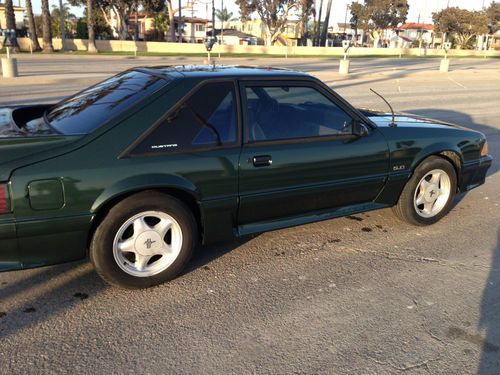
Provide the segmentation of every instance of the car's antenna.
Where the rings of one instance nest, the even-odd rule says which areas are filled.
[[[380,94],[371,88],[369,89],[378,96],[387,104],[390,109],[392,116],[392,120],[390,124],[389,122],[389,126],[394,127],[398,125],[395,122],[395,116],[394,111],[392,107],[386,99]]]

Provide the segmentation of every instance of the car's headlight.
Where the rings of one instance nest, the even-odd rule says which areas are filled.
[[[482,148],[481,152],[481,156],[487,156],[488,154],[488,145],[487,141],[485,141]]]

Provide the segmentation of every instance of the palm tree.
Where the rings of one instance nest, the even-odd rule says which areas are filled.
[[[53,37],[60,38],[63,30],[65,35],[70,29],[71,26],[68,20],[70,18],[74,18],[76,15],[72,14],[70,8],[68,4],[64,4],[62,7],[62,17],[61,14],[61,7],[53,4],[51,14],[50,13],[51,19],[51,28]],[[61,19],[64,23],[64,30],[61,29]]]
[[[7,29],[12,30],[16,30],[16,23],[14,9],[12,0],[6,0],[5,3],[5,9],[6,25]],[[10,47],[12,52],[19,52],[19,49],[16,38],[12,38],[12,47]]]
[[[326,41],[328,33],[328,29],[330,14],[332,6],[332,0],[328,0],[325,18],[323,25],[323,29],[321,35],[320,45],[325,46],[326,46]]]
[[[49,0],[42,0],[42,9],[43,43],[43,53],[51,53],[54,51],[52,41],[51,18],[49,8]]]
[[[225,7],[222,9],[217,9],[216,12],[216,17],[222,24],[222,26],[224,22],[232,21],[236,19],[234,18],[233,17],[233,12],[227,11],[229,10]]]
[[[38,38],[35,21],[33,11],[31,0],[26,0],[25,5],[26,3],[26,9],[28,17],[29,29],[31,36],[32,45],[33,51],[40,51],[41,49],[40,44],[39,46]]]
[[[98,51],[95,42],[94,18],[94,15],[93,0],[87,0],[87,15],[88,37],[88,49],[87,47],[88,52],[95,53],[99,52]]]
[[[170,31],[169,41],[171,42],[175,42],[176,41],[175,30],[174,10],[172,4],[172,0],[166,0],[169,19],[170,25],[169,31]]]
[[[319,44],[320,38],[320,34],[321,20],[322,14],[323,0],[320,0],[320,4],[318,16],[314,30],[314,33],[313,46],[318,46]]]

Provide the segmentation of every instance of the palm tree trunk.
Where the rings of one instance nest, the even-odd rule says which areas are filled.
[[[330,15],[332,4],[332,0],[328,0],[326,12],[325,16],[325,20],[323,25],[323,29],[321,34],[321,38],[320,45],[325,46],[326,46],[326,41],[328,32],[328,28]]]
[[[38,37],[36,29],[35,21],[33,13],[32,5],[31,0],[26,0],[25,5],[26,3],[26,8],[28,19],[29,25],[29,29],[31,36],[33,51],[39,51],[42,49],[41,48],[38,41]]]
[[[5,9],[6,25],[7,29],[12,30],[16,30],[16,25],[15,14],[12,0],[6,0],[5,3]],[[19,48],[17,43],[17,39],[13,37],[12,41],[11,52],[19,52]]]
[[[42,0],[42,13],[43,47],[43,53],[51,53],[54,51],[52,41],[51,20],[49,8],[49,0]]]
[[[318,46],[319,44],[320,33],[321,23],[322,10],[323,0],[320,0],[320,5],[318,17],[316,26],[314,34],[314,39],[313,46]]]
[[[95,42],[94,20],[94,15],[93,0],[87,0],[87,15],[88,37],[88,52],[95,53],[99,52],[98,51]]]
[[[175,27],[174,14],[171,0],[166,0],[167,4],[167,8],[169,17],[169,34],[170,32],[169,42],[175,42],[176,37],[175,34]]]

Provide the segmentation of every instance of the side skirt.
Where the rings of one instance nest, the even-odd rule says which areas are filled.
[[[357,213],[390,207],[389,205],[380,203],[368,202],[370,203],[365,203],[342,207],[341,207],[327,211],[322,211],[302,216],[287,217],[283,219],[260,222],[249,224],[241,225],[237,227],[237,235],[238,237],[280,229],[331,219]]]

